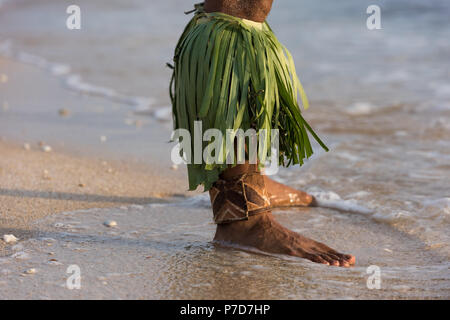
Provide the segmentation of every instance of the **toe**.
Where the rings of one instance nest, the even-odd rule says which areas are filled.
[[[328,265],[335,266],[339,266],[340,264],[339,259],[334,259],[330,256],[325,254],[321,254],[320,257],[327,261],[330,264]]]
[[[354,265],[355,263],[355,257],[353,255],[343,254],[336,252],[332,252],[331,255],[338,257],[339,260],[348,263],[350,265]]]
[[[330,264],[329,262],[318,255],[311,254],[306,257],[306,258],[312,261],[312,262],[319,263],[327,265],[331,265]]]
[[[351,266],[346,260],[340,260],[340,266],[343,267],[347,267],[347,268]]]
[[[356,261],[355,256],[351,255],[346,255],[348,254],[344,255],[345,259],[346,262],[350,265],[354,265]]]

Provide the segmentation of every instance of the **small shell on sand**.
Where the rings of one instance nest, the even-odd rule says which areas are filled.
[[[49,174],[48,170],[44,170],[43,173],[43,179],[46,180],[51,180],[51,178]]]
[[[107,141],[107,137],[105,136],[100,136],[100,141],[103,143]]]
[[[104,225],[105,226],[110,228],[115,227],[117,226],[117,222],[113,220],[108,220],[103,223]]]
[[[64,109],[59,109],[58,112],[61,117],[66,117],[70,115],[70,110],[63,108]]]
[[[7,243],[14,243],[18,241],[19,239],[14,236],[15,235],[9,234],[5,234],[3,237],[3,241]]]
[[[35,274],[36,273],[36,269],[35,268],[31,268],[27,270],[23,273],[28,274]]]
[[[28,151],[28,150],[32,149],[31,148],[30,144],[26,143],[24,143],[23,148]]]
[[[50,259],[48,262],[49,265],[53,265],[56,266],[61,265],[63,264],[56,259]]]
[[[171,170],[178,170],[178,165],[174,164],[171,166]]]
[[[43,152],[47,152],[48,153],[52,151],[52,148],[48,145],[43,145],[42,147],[41,145],[41,149]]]
[[[28,260],[30,257],[30,255],[24,251],[21,251],[14,253],[11,257],[18,260]]]

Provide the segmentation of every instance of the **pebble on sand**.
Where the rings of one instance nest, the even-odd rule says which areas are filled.
[[[43,178],[45,180],[51,180],[51,176],[49,174],[48,170],[44,170],[43,173],[42,179]]]
[[[52,148],[48,145],[43,145],[42,147],[41,145],[41,150],[44,152],[48,153],[52,151]]]
[[[30,151],[31,147],[29,143],[24,143],[23,148],[28,151],[29,149]]]
[[[171,170],[178,170],[178,165],[174,164],[171,166]]]
[[[105,136],[100,136],[100,140],[102,143],[107,141],[107,137]]]
[[[31,268],[27,270],[23,273],[28,274],[35,274],[36,273],[36,269],[35,268]]]
[[[105,226],[110,228],[115,227],[117,226],[117,222],[113,220],[108,220],[103,223],[104,225]]]
[[[18,241],[19,239],[14,236],[15,235],[9,234],[5,234],[3,237],[3,241],[7,243],[14,243]]]
[[[50,259],[48,262],[49,266],[50,265],[58,266],[63,264],[56,259]]]

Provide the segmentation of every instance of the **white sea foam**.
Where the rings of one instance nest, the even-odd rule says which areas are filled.
[[[162,107],[155,110],[152,115],[153,115],[154,118],[160,121],[171,121],[172,119],[172,108],[169,106],[165,106],[167,107]]]
[[[435,95],[436,95],[443,98],[450,98],[450,84],[446,83],[442,83],[438,82],[440,83],[433,83],[429,86],[435,91]]]
[[[427,200],[423,202],[424,208],[423,210],[425,211],[433,209],[436,209],[443,213],[443,214],[450,215],[450,197],[447,197],[438,199],[431,200]]]
[[[113,101],[131,106],[137,113],[142,113],[143,110],[150,110],[155,101],[152,97],[148,97],[130,96],[122,94],[111,88],[92,84],[85,81],[80,74],[72,73],[72,68],[66,64],[50,62],[39,56],[21,51],[15,50],[11,40],[8,39],[0,42],[0,55],[10,58],[29,65],[35,66],[48,72],[52,75],[62,78],[64,86],[71,90],[84,94],[102,97]]]
[[[192,197],[178,204],[180,205],[192,208],[196,208],[200,207],[207,208],[211,207],[211,204],[209,196],[206,192],[197,196]]]
[[[358,102],[351,105],[345,107],[344,109],[346,113],[354,116],[365,115],[367,115],[372,113],[377,110],[377,106],[374,105],[368,102]]]
[[[346,152],[340,152],[336,154],[339,157],[348,160],[352,162],[355,162],[360,160],[362,159],[358,156],[357,155]]]
[[[407,81],[411,79],[411,74],[408,72],[404,70],[394,70],[394,71],[388,73],[384,72],[381,72],[377,71],[371,74],[363,80],[365,82],[369,84],[383,83],[390,82],[403,82]]]
[[[311,194],[316,198],[319,207],[328,208],[337,210],[347,212],[357,213],[367,215],[374,213],[374,211],[368,208],[358,204],[355,199],[346,200],[342,199],[339,195],[331,191],[324,191],[313,188],[307,191]],[[211,206],[209,195],[206,193],[204,193],[193,197],[191,197],[181,202],[173,204],[157,204],[159,206],[170,206],[174,205],[177,206],[181,206],[189,208],[210,208]],[[154,206],[156,204],[152,204],[149,206]],[[359,194],[354,197],[360,196]]]
[[[358,204],[354,199],[346,200],[342,199],[339,195],[332,191],[325,191],[318,189],[313,188],[307,191],[313,195],[316,199],[318,206],[320,207],[333,209],[346,212],[358,213],[360,214],[369,215],[374,213],[374,211],[368,208]]]

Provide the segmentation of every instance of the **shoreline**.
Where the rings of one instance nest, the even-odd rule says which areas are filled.
[[[35,233],[32,226],[33,222],[57,213],[96,208],[113,208],[125,205],[173,201],[177,198],[188,196],[188,186],[184,167],[171,171],[170,152],[171,145],[167,143],[170,131],[168,123],[161,123],[144,115],[134,115],[128,106],[99,97],[76,93],[65,87],[59,78],[37,67],[10,58],[0,57],[0,71],[3,81],[0,85],[0,200],[0,237],[10,233],[22,240],[32,237]],[[11,246],[0,239],[0,257],[12,254]],[[44,152],[40,144],[51,145],[51,152]],[[69,115],[61,115],[61,110],[65,110]]]
[[[260,255],[241,247],[222,247],[212,242],[215,230],[208,195],[188,191],[185,166],[171,168],[169,136],[172,129],[167,101],[168,69],[158,60],[172,54],[171,31],[159,43],[138,20],[140,15],[152,23],[152,4],[136,3],[149,11],[124,11],[122,6],[114,8],[104,1],[86,11],[109,8],[114,17],[131,18],[119,39],[116,30],[104,33],[104,20],[76,38],[67,38],[63,25],[56,20],[59,4],[49,2],[47,6],[19,5],[4,16],[2,35],[12,39],[11,55],[0,56],[0,236],[0,299],[230,299],[437,299],[448,298],[450,285],[448,234],[449,198],[441,191],[450,189],[444,178],[448,172],[449,145],[446,140],[448,108],[445,98],[448,91],[438,72],[425,73],[431,96],[408,95],[416,86],[407,80],[419,71],[415,64],[401,64],[394,58],[439,58],[432,41],[428,49],[406,54],[417,36],[404,38],[407,46],[394,46],[385,52],[373,51],[367,57],[367,48],[373,41],[365,35],[352,45],[352,66],[347,65],[347,49],[317,34],[319,41],[308,42],[308,37],[301,38],[295,56],[313,66],[306,68],[299,64],[315,105],[305,116],[333,148],[326,156],[320,152],[303,167],[281,170],[278,176],[281,182],[313,194],[323,201],[321,207],[304,209],[294,208],[273,212],[281,224],[294,231],[357,257],[357,266],[345,270],[316,265],[306,260],[282,256]],[[82,290],[67,290],[68,266],[78,265],[82,273]],[[380,266],[382,281],[381,290],[368,290],[368,266]],[[287,18],[278,33],[287,41],[292,41],[290,22]],[[38,25],[17,23],[37,14],[49,18]],[[352,70],[360,80],[360,70],[367,70],[367,77],[357,86],[352,85]],[[13,234],[20,240],[16,243],[4,245],[3,234]],[[168,4],[166,13],[178,11],[178,5]],[[0,51],[8,53],[8,42],[0,42]],[[388,45],[395,38],[378,39]],[[145,34],[136,33],[136,25],[145,30]],[[326,49],[343,55],[325,55]],[[425,66],[431,71],[436,64],[427,62]],[[383,82],[390,88],[373,88]],[[42,150],[43,144],[51,147],[50,153]],[[371,211],[354,210],[361,205]],[[138,97],[151,95],[150,101]],[[380,58],[387,63],[381,69]],[[106,38],[115,41],[97,42]],[[306,72],[313,69],[314,77]]]
[[[170,146],[167,142],[170,130],[167,123],[159,123],[147,116],[133,115],[129,107],[102,97],[78,94],[65,87],[59,78],[36,66],[5,57],[0,57],[0,71],[3,81],[0,85],[0,172],[0,238],[7,234],[12,234],[22,240],[32,237],[36,233],[31,226],[35,221],[54,214],[92,208],[113,208],[126,205],[173,201],[189,196],[185,168],[171,171]],[[11,245],[0,240],[0,257],[12,254]],[[43,152],[42,144],[51,146],[51,152]],[[69,114],[61,116],[61,110]]]
[[[0,144],[0,197],[0,235],[13,234],[20,239],[28,238],[33,235],[32,223],[37,220],[55,214],[83,209],[119,207],[123,205],[144,204],[175,201],[175,198],[183,198],[188,196],[183,175],[174,171],[162,171],[158,168],[145,164],[107,159],[96,156],[76,156],[61,152],[46,152],[39,150],[37,145],[28,150],[16,143],[2,140]],[[0,240],[0,256],[4,256],[10,253],[10,245]]]

